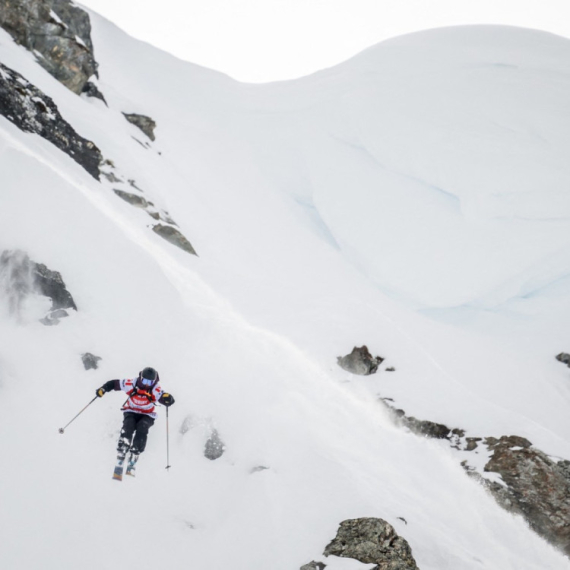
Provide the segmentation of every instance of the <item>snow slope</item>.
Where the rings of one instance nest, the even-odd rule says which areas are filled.
[[[53,98],[64,117],[160,207],[167,209],[201,256],[193,258],[150,232],[151,218],[117,198],[109,181],[98,183],[69,158],[38,137],[24,134],[0,117],[0,249],[22,248],[34,259],[61,273],[80,310],[55,328],[37,323],[43,307],[38,299],[17,322],[4,313],[0,323],[1,454],[7,465],[0,476],[0,531],[5,540],[0,555],[2,568],[106,568],[291,569],[318,558],[344,518],[378,516],[388,520],[409,542],[421,570],[569,569],[569,561],[530,531],[525,522],[502,511],[481,487],[466,477],[451,449],[395,429],[376,400],[388,396],[412,415],[464,428],[468,435],[521,435],[551,455],[570,458],[569,385],[565,369],[552,358],[569,329],[555,309],[568,306],[568,151],[569,41],[529,30],[484,27],[438,30],[388,41],[335,68],[292,82],[253,87],[176,59],[126,35],[92,13],[101,89],[110,105],[73,95],[38,66],[30,55],[0,30],[0,58]],[[120,419],[121,395],[111,394],[96,402],[61,436],[56,431],[86,404],[105,380],[135,374],[147,364],[159,370],[164,388],[178,400],[170,412],[171,471],[166,472],[164,410],[153,429],[136,478],[120,485],[110,480]],[[336,357],[364,343],[398,370],[361,380],[336,367]],[[120,112],[144,113],[157,120],[156,141],[149,150],[137,143],[143,136]],[[215,426],[228,449],[216,462],[203,457],[204,441]],[[87,350],[103,357],[100,370],[85,372],[78,356]],[[325,560],[331,570],[368,568],[353,560]]]

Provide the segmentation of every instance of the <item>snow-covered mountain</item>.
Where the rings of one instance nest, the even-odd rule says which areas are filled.
[[[0,296],[0,455],[5,461],[0,477],[0,566],[9,569],[184,569],[289,570],[319,560],[331,570],[371,569],[373,564],[322,554],[343,520],[370,517],[387,520],[409,544],[420,570],[560,570],[569,568],[570,474],[570,373],[553,356],[570,348],[570,167],[570,41],[541,32],[501,27],[475,27],[434,30],[387,41],[336,67],[296,81],[252,86],[182,61],[134,39],[94,13],[75,30],[67,0],[52,0],[46,27],[80,54],[94,50],[78,87],[63,84],[48,62],[53,45],[22,45],[6,3],[0,10]],[[123,399],[114,392],[93,403],[61,435],[57,431],[77,414],[107,379],[130,377],[147,365],[158,369],[163,387],[177,398],[169,413],[169,471],[164,409],[153,428],[135,480],[111,481]],[[360,377],[339,367],[336,359],[363,345],[384,358],[376,374]],[[71,297],[55,303],[49,284],[60,283],[58,271]],[[88,353],[99,357],[98,368],[86,370],[81,357]]]

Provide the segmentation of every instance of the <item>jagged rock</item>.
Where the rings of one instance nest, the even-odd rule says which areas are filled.
[[[55,312],[59,309],[72,309],[77,311],[77,307],[72,296],[67,289],[60,273],[56,271],[49,270],[44,264],[40,264],[34,263],[34,281],[35,287],[39,293],[47,297],[51,298],[52,302],[51,310]],[[54,315],[55,318],[60,318],[68,314],[64,311],[65,315],[61,313]]]
[[[489,448],[493,450],[493,455],[484,468],[486,472],[498,473],[507,486],[490,489],[500,503],[509,510],[521,513],[533,529],[544,538],[570,556],[570,479],[568,470],[570,462],[566,461],[555,462],[524,438],[512,436],[498,438],[487,438]]]
[[[91,353],[83,353],[81,356],[82,360],[85,370],[98,369],[98,363],[102,358]]]
[[[122,113],[128,121],[138,127],[150,140],[155,141],[154,129],[156,128],[156,122],[151,118],[147,116],[139,114],[131,113]]]
[[[557,360],[565,364],[569,367],[570,367],[570,354],[564,352],[559,354],[556,357]]]
[[[95,178],[99,181],[99,165],[102,159],[101,153],[94,143],[78,135],[71,125],[64,120],[52,99],[46,95],[26,80],[23,76],[0,63],[0,113],[23,131],[37,134],[50,142],[67,154]]]
[[[117,189],[113,189],[115,194],[130,204],[136,207],[145,209],[149,206],[148,201],[144,197]]]
[[[448,439],[454,448],[472,452],[478,448],[481,441],[493,454],[483,471],[498,473],[501,477],[504,484],[487,479],[464,460],[461,464],[469,475],[487,488],[501,507],[524,518],[532,529],[552,544],[560,548],[570,557],[570,461],[564,460],[556,462],[534,447],[528,439],[515,435],[499,437],[471,437],[465,438],[465,431],[457,428],[450,430],[447,426],[428,421],[420,421],[406,415],[404,411],[394,407],[385,399],[380,400],[389,410],[396,424],[409,428],[412,432],[429,437]]]
[[[406,427],[416,434],[438,439],[450,439],[452,434],[460,437],[461,430],[453,430],[443,424],[438,423],[427,420],[419,420],[412,416],[406,416],[404,410],[398,409],[388,404],[386,399],[380,400],[389,411],[392,418],[397,424]]]
[[[309,563],[304,565],[299,569],[302,570],[324,570],[325,567],[326,569],[326,564],[325,564],[321,562],[312,561]]]
[[[378,564],[373,570],[418,570],[417,566],[410,547],[406,540],[398,535],[392,526],[384,520],[377,518],[362,518],[346,520],[342,522],[335,538],[326,548],[324,552],[325,557],[331,555],[348,558],[352,558],[366,564]]]
[[[162,238],[185,251],[194,255],[198,255],[188,240],[180,231],[173,227],[160,224],[158,224],[152,227],[154,232],[161,236]]]
[[[387,372],[392,372],[397,370],[393,367],[388,367],[384,370]]]
[[[100,99],[106,106],[108,106],[107,102],[104,96],[96,85],[92,81],[88,81],[84,86],[81,93],[87,95],[88,97],[92,97]]]
[[[57,325],[60,319],[69,315],[66,309],[78,309],[59,272],[50,270],[45,265],[33,262],[26,253],[18,250],[4,250],[0,256],[0,287],[2,294],[8,303],[9,313],[14,316],[19,316],[23,304],[27,296],[34,294],[45,296],[51,299],[51,308],[45,318],[40,321],[45,325]]]
[[[77,94],[91,90],[85,86],[92,76],[97,76],[97,64],[94,57],[91,36],[91,26],[88,14],[83,10],[68,0],[6,0],[0,3],[0,26],[6,30],[18,44],[22,45],[36,55],[39,64],[64,85]]]
[[[215,460],[221,457],[225,450],[225,446],[219,435],[218,431],[215,429],[213,429],[205,445],[204,454],[205,457],[211,460]]]
[[[351,353],[343,357],[337,357],[337,362],[340,367],[352,373],[360,375],[367,375],[374,374],[384,359],[379,356],[373,357],[366,346],[354,347]]]

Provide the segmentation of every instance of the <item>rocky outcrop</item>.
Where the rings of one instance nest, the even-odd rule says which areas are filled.
[[[139,195],[117,189],[113,189],[114,193],[121,198],[131,205],[138,208],[145,209],[149,206],[148,201],[143,197]]]
[[[35,55],[39,64],[64,85],[77,94],[84,92],[92,96],[102,97],[95,85],[89,81],[93,76],[97,77],[97,64],[94,57],[91,36],[91,26],[88,14],[83,10],[68,0],[4,0],[0,5],[0,24],[14,39],[17,43],[25,47]]]
[[[487,488],[500,506],[512,513],[521,515],[535,532],[570,556],[570,460],[554,460],[538,449],[534,448],[529,440],[518,436],[486,437],[465,437],[465,431],[458,428],[452,429],[442,424],[407,416],[404,411],[391,405],[387,399],[380,400],[387,408],[395,423],[409,429],[414,433],[427,437],[448,440],[452,448],[463,451],[472,451],[485,449],[492,454],[482,474],[470,466],[468,460],[463,460],[461,464],[469,475]],[[485,478],[485,473],[495,473],[501,476],[502,483]]]
[[[161,224],[153,225],[153,231],[170,243],[193,255],[198,255],[191,244],[187,239],[180,231],[173,227]]]
[[[98,363],[102,358],[91,353],[88,352],[81,355],[82,360],[85,370],[92,370],[98,369]]]
[[[156,127],[156,122],[151,118],[147,116],[133,113],[123,113],[126,119],[140,129],[151,141],[155,140],[154,130]]]
[[[350,354],[342,357],[337,357],[337,362],[340,367],[354,374],[361,375],[368,375],[376,373],[380,364],[385,360],[379,356],[373,357],[366,346],[361,347],[354,347]]]
[[[225,446],[217,430],[218,429],[213,428],[211,433],[205,445],[204,452],[205,457],[211,460],[215,460],[221,457],[225,450]]]
[[[44,324],[49,325],[58,324],[60,319],[69,315],[68,310],[78,310],[72,296],[67,289],[60,273],[49,269],[43,264],[33,262],[25,252],[19,251],[5,250],[0,256],[0,287],[2,295],[7,302],[9,314],[17,318],[21,315],[23,305],[27,297],[31,295],[40,295],[51,299],[51,306],[46,316],[40,321]]]
[[[366,564],[376,564],[373,570],[418,570],[418,568],[409,545],[405,539],[399,536],[391,525],[382,519],[378,518],[362,518],[346,520],[342,522],[335,538],[326,548],[324,552],[325,557],[331,555],[348,558],[352,558]]]
[[[489,488],[496,495],[504,507],[517,513],[521,513],[537,533],[570,556],[570,461],[555,461],[539,450],[533,447],[530,441],[516,436],[504,436],[498,439],[488,437],[484,442],[493,454],[483,470],[499,474],[506,485],[506,489]]]
[[[565,364],[569,367],[570,367],[570,354],[564,352],[559,354],[556,357],[557,360]]]
[[[407,416],[403,409],[398,409],[391,405],[387,399],[380,400],[388,410],[392,418],[396,424],[407,428],[415,434],[437,439],[446,439],[453,442],[454,446],[458,444],[458,439],[464,436],[465,432],[457,428],[450,428],[445,425],[427,420],[419,420],[412,416]]]
[[[99,165],[102,159],[101,153],[94,143],[80,136],[73,128],[61,115],[53,100],[27,81],[23,76],[0,63],[0,113],[24,132],[35,133],[42,137],[67,154],[96,179],[99,180]]]
[[[33,263],[34,287],[41,295],[51,298],[52,304],[51,311],[70,309],[77,311],[77,307],[70,292],[68,291],[60,273],[49,269],[43,264]]]

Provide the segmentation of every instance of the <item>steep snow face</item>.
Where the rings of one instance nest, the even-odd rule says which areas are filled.
[[[282,186],[315,208],[346,256],[382,289],[420,308],[476,307],[489,310],[515,299],[535,294],[569,275],[570,167],[566,158],[570,144],[570,118],[568,97],[570,45],[560,38],[537,32],[489,27],[448,29],[409,36],[386,42],[341,66],[288,86],[267,88],[266,92],[292,91],[291,97],[307,108],[307,89],[314,96],[310,101],[319,111],[304,115],[302,129],[320,145],[289,144],[299,150],[304,168],[294,180],[282,180]],[[299,129],[292,128],[294,138],[299,141]],[[281,169],[289,175],[296,169]]]
[[[2,178],[0,249],[20,249],[62,275],[77,304],[78,312],[49,329],[36,321],[44,305],[35,299],[17,321],[3,314],[0,326],[0,392],[5,407],[0,419],[0,453],[11,467],[0,474],[0,531],[5,539],[0,558],[5,568],[220,568],[290,570],[318,558],[344,518],[380,515],[408,540],[421,570],[570,568],[569,561],[531,532],[525,522],[502,511],[479,485],[467,478],[448,448],[395,429],[376,400],[388,396],[412,415],[464,428],[470,436],[520,434],[551,455],[570,458],[569,385],[562,366],[539,352],[527,354],[421,316],[385,295],[386,290],[418,307],[446,307],[480,298],[530,269],[523,256],[542,264],[565,244],[564,219],[502,220],[496,214],[509,202],[474,184],[476,174],[490,184],[497,155],[475,141],[496,128],[471,116],[466,98],[490,94],[482,115],[491,111],[509,125],[523,119],[510,108],[542,114],[543,101],[525,102],[508,80],[514,101],[504,113],[495,110],[496,81],[507,69],[484,69],[468,90],[454,77],[484,62],[532,60],[532,74],[546,91],[569,93],[559,74],[569,43],[547,35],[506,29],[444,30],[385,43],[346,64],[300,81],[254,88],[180,61],[128,37],[93,14],[93,39],[108,109],[99,101],[76,97],[40,68],[29,54],[0,32],[0,59],[54,99],[62,115],[158,207],[167,209],[196,248],[199,258],[175,248],[150,231],[151,217],[115,196],[116,181],[97,181],[45,140],[22,133],[10,122],[0,119],[0,170]],[[153,430],[136,479],[117,485],[111,477],[122,399],[115,393],[95,402],[61,435],[56,432],[94,396],[94,389],[110,378],[131,376],[148,364],[159,369],[163,386],[178,400],[169,413],[171,470],[167,473],[164,409]],[[364,342],[397,371],[358,380],[336,366],[336,357]],[[497,150],[526,148],[527,160],[515,153],[518,167],[534,174],[544,166],[536,146],[508,145],[508,136],[498,127]],[[157,121],[156,142],[141,141],[142,135],[121,113],[144,113]],[[227,447],[216,462],[203,457],[204,443],[215,428]],[[98,371],[84,371],[80,356],[87,351],[102,357]],[[331,570],[365,568],[355,561],[329,560]],[[550,146],[562,153],[565,135],[561,130]],[[527,185],[528,205],[537,199],[538,187]],[[500,185],[510,176],[508,168],[496,172]],[[489,262],[483,252],[493,250],[499,257]],[[458,253],[463,242],[470,264]],[[429,103],[434,118],[420,110]]]

